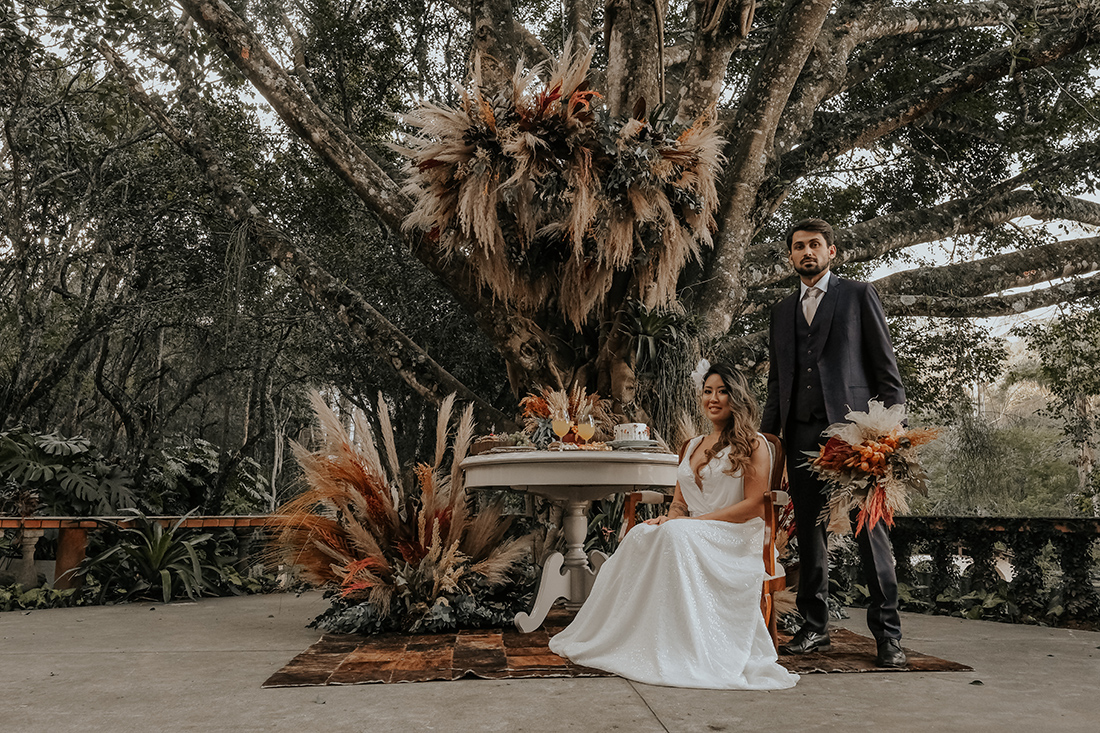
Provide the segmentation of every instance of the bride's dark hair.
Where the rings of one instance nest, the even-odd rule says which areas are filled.
[[[705,460],[695,472],[697,481],[703,483],[698,471],[725,448],[730,447],[728,456],[730,467],[724,472],[728,475],[734,475],[740,470],[751,471],[751,458],[756,442],[761,416],[760,408],[748,385],[747,381],[741,374],[725,364],[715,363],[710,366],[703,379],[704,384],[712,375],[719,375],[729,396],[729,403],[731,410],[731,417],[721,431],[718,439],[713,447],[705,452]]]

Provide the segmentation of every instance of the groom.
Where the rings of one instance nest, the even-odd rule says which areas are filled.
[[[790,642],[780,648],[781,653],[794,655],[828,651],[831,647],[828,625],[828,557],[825,526],[817,521],[825,500],[825,485],[806,466],[805,451],[816,451],[829,424],[842,421],[849,411],[867,411],[869,399],[881,400],[887,407],[906,401],[880,299],[872,285],[839,278],[828,269],[836,255],[832,227],[822,219],[807,219],[794,224],[787,233],[789,260],[802,281],[799,289],[772,308],[770,328],[770,364],[767,401],[763,412],[762,431],[784,436],[789,484],[794,505],[800,560],[797,605],[806,622]],[[866,621],[877,643],[877,664],[882,667],[903,667],[908,663],[900,645],[901,634],[894,563],[887,528],[882,521],[856,538],[871,595]]]

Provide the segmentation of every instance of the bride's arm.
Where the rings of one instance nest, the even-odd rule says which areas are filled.
[[[683,497],[678,481],[675,487],[674,497],[667,514],[667,519],[671,519],[689,516],[689,511],[688,506]]]
[[[771,459],[763,438],[757,437],[750,461],[750,470],[744,471],[744,499],[728,507],[693,518],[742,523],[764,515],[765,495],[768,489]]]

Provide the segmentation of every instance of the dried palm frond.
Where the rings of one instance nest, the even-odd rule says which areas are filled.
[[[569,396],[567,392],[545,388],[543,391],[543,395],[550,410],[551,418],[571,420],[572,414],[569,408]]]
[[[468,571],[468,564],[464,562],[464,558],[459,549],[459,543],[450,544],[445,553],[441,553],[434,561],[433,574],[433,597],[437,597],[442,594],[452,592],[458,589],[458,584],[462,577]]]
[[[453,393],[444,398],[440,406],[437,418],[436,435],[436,443],[434,460],[432,466],[432,470],[438,470],[442,463],[443,458],[447,448],[449,433],[449,428],[455,397],[456,395]]]
[[[494,548],[498,546],[508,530],[510,523],[510,518],[503,517],[501,503],[495,503],[483,509],[468,522],[467,529],[461,541],[461,548],[465,555],[477,561],[488,557]]]
[[[471,571],[483,575],[490,586],[496,586],[506,582],[509,572],[517,562],[530,552],[531,537],[520,537],[496,546],[493,551],[488,557],[472,566]]]
[[[784,589],[775,592],[773,595],[773,604],[778,616],[781,617],[793,613],[797,608],[795,592],[791,589]]]
[[[365,460],[365,465],[368,470],[378,477],[386,477],[386,472],[376,446],[374,434],[366,417],[361,411],[356,411],[353,416],[353,425],[355,433],[354,447]],[[393,506],[398,508],[401,504],[401,499],[397,482],[390,482],[390,496]]]
[[[378,415],[381,433],[388,461],[392,472],[390,476],[394,484],[398,484],[401,470],[397,453],[393,429],[388,404],[379,390],[378,397]]]
[[[460,465],[467,455],[474,438],[475,431],[474,412],[474,405],[470,402],[461,414],[455,436],[453,447],[451,481],[450,479],[448,502],[453,510],[457,499],[464,498],[462,492],[454,490],[462,485],[463,474]]]
[[[425,464],[419,464],[414,468],[421,491],[421,505],[420,510],[417,514],[417,530],[416,534],[420,547],[426,550],[429,546],[429,535],[436,522],[436,516],[434,472]]]

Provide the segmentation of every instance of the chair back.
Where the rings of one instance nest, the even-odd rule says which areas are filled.
[[[785,507],[789,501],[788,493],[781,490],[785,461],[784,448],[776,435],[761,433],[767,442],[771,460],[770,474],[764,509],[765,537],[763,556],[765,571],[765,580],[762,597],[761,609],[774,644],[778,649],[777,615],[774,594],[785,589],[785,578],[777,573],[776,550],[775,545],[778,528],[778,508]]]
[[[764,519],[766,527],[765,534],[764,560],[766,573],[770,576],[775,576],[775,542],[778,525],[778,514],[777,507],[784,507],[789,501],[788,493],[781,490],[785,456],[783,447],[777,436],[766,433],[761,433],[767,442],[771,459],[771,467],[768,488],[765,498]]]

